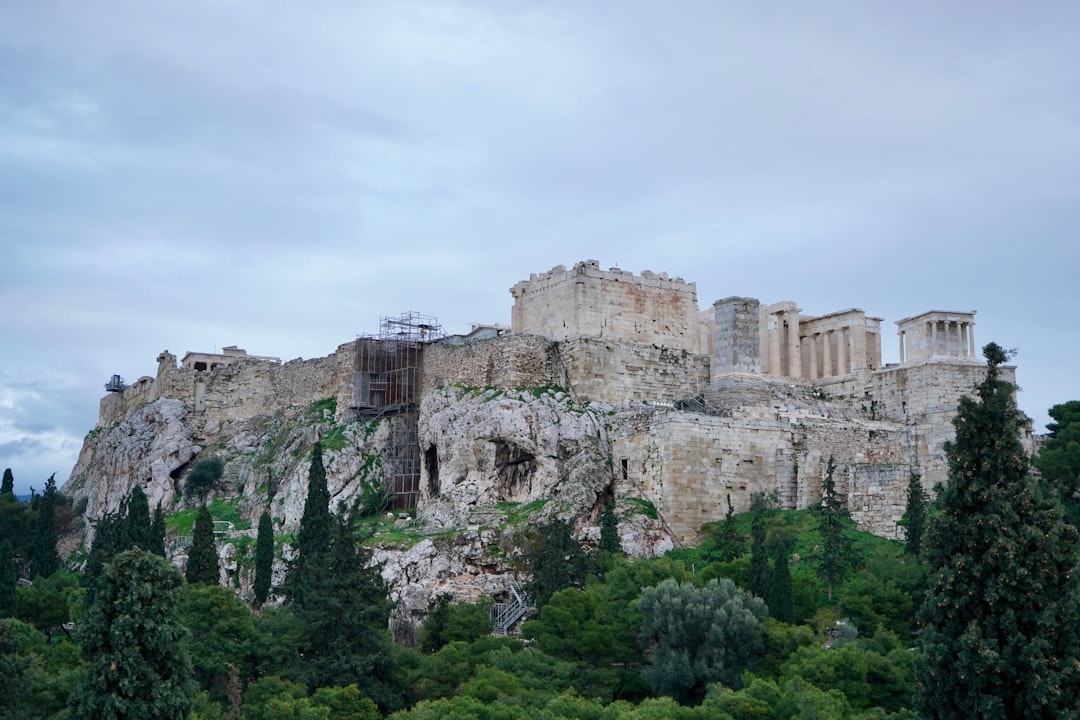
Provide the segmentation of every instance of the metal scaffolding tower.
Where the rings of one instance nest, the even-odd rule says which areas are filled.
[[[390,425],[390,445],[383,459],[386,487],[395,497],[395,509],[414,508],[418,499],[421,461],[418,437],[418,406],[423,375],[423,357],[425,345],[441,339],[444,333],[436,318],[409,311],[395,318],[382,317],[379,336],[363,336],[356,339],[355,356],[353,413],[359,418],[386,418]]]

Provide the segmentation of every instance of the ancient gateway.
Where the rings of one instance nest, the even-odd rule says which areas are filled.
[[[107,395],[101,402],[99,427],[112,426],[157,397],[180,400],[197,443],[228,423],[333,396],[339,421],[369,417],[396,417],[385,465],[400,504],[424,509],[451,495],[466,505],[513,500],[522,502],[558,492],[569,476],[566,440],[575,422],[605,460],[596,496],[649,500],[667,529],[678,541],[692,542],[703,523],[723,517],[729,494],[738,510],[746,510],[753,492],[773,493],[783,507],[800,509],[818,502],[825,464],[834,459],[837,482],[861,528],[889,537],[899,536],[909,473],[918,473],[927,489],[945,478],[944,442],[952,436],[951,420],[960,397],[971,392],[985,375],[974,337],[975,311],[931,311],[898,320],[899,364],[882,364],[882,319],[853,308],[812,317],[790,300],[768,304],[747,296],[723,298],[701,311],[695,284],[663,273],[602,270],[593,259],[533,275],[513,286],[511,326],[482,326],[465,336],[445,336],[433,319],[411,314],[390,322],[392,332],[344,343],[326,358],[285,362],[228,347],[223,354],[190,353],[180,362],[167,350],[159,356],[157,373]],[[543,429],[556,435],[548,452],[537,439],[506,440],[499,432],[437,423],[432,418],[446,406],[427,400],[452,388],[479,388],[497,392],[549,388],[579,409],[573,423]],[[471,483],[480,488],[470,495],[459,488]]]

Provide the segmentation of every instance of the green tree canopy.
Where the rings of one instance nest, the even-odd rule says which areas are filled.
[[[271,590],[274,553],[274,537],[271,517],[269,511],[263,511],[260,517],[257,533],[255,556],[255,576],[253,586],[253,591],[256,599],[260,604],[266,602]]]
[[[44,492],[37,504],[31,572],[33,576],[47,577],[60,568],[61,562],[56,550],[57,536],[55,513],[57,491],[54,473],[47,481]]]
[[[121,515],[123,519],[121,524],[122,544],[124,548],[138,547],[155,553],[158,544],[156,540],[147,496],[140,485],[134,485],[125,498]]]
[[[783,528],[776,528],[770,533],[767,544],[773,560],[773,568],[766,598],[770,615],[781,622],[790,623],[795,621],[794,593],[789,564],[791,551],[795,540],[789,531]]]
[[[304,594],[307,588],[313,581],[312,572],[326,560],[323,556],[329,554],[334,532],[334,521],[329,508],[329,493],[326,480],[326,474],[320,441],[316,441],[312,450],[308,476],[308,488],[295,547],[296,553],[291,565],[286,587],[288,599],[300,608],[305,604]]]
[[[1074,526],[1080,526],[1080,400],[1073,400],[1050,408],[1048,413],[1054,421],[1046,426],[1050,434],[1034,460],[1035,465],[1045,480],[1057,487],[1065,505],[1070,520]]]
[[[819,508],[818,531],[821,536],[821,548],[816,557],[817,572],[822,581],[826,583],[828,601],[832,603],[834,585],[844,579],[858,566],[860,559],[855,549],[853,540],[848,533],[848,527],[852,522],[843,497],[837,492],[834,479],[835,464],[831,456],[828,461],[822,483],[822,498]]]
[[[752,498],[751,551],[749,586],[750,592],[762,599],[767,598],[770,580],[770,575],[768,562],[767,535],[764,516],[766,507],[766,500],[763,494],[757,493]]]
[[[765,602],[739,589],[728,579],[712,580],[702,588],[670,579],[643,591],[638,606],[644,617],[639,640],[650,658],[642,674],[656,694],[668,695],[683,703],[695,703],[701,700],[709,683],[719,682],[729,687],[738,687],[742,673],[760,649],[761,624],[766,615]]]
[[[908,553],[917,556],[921,551],[927,520],[927,503],[928,499],[919,475],[912,470],[909,474],[909,479],[906,500],[906,508],[904,516],[905,546]]]
[[[974,398],[962,397],[954,422],[956,438],[947,444],[948,480],[938,491],[939,513],[931,520],[923,548],[932,573],[930,590],[920,615],[919,708],[926,718],[1075,718],[1080,690],[1080,650],[1077,578],[1069,579],[1075,568],[1076,529],[1064,520],[1060,502],[1044,483],[1029,474],[1027,457],[1020,440],[1021,417],[1015,406],[1015,386],[1002,379],[1000,367],[1009,355],[993,342],[983,349],[988,371]]]
[[[16,616],[16,583],[18,579],[13,552],[10,542],[5,538],[0,538],[0,619]]]
[[[623,554],[623,550],[619,534],[618,525],[618,521],[615,512],[615,506],[613,500],[608,500],[605,504],[604,509],[601,515],[599,550],[604,553]]]
[[[13,482],[14,484],[13,474],[10,468],[5,468],[3,473],[2,484],[0,484],[0,494],[14,494]]]
[[[554,519],[540,529],[538,538],[526,555],[533,578],[526,584],[525,589],[538,607],[542,607],[556,591],[569,587],[583,587],[586,574],[586,557],[579,542],[572,536],[569,524],[559,519]]]
[[[218,585],[220,580],[220,569],[214,533],[213,518],[206,506],[202,506],[197,513],[193,528],[192,543],[188,551],[188,555],[185,576],[189,583],[199,583],[209,585]]]
[[[85,614],[79,628],[80,647],[87,667],[85,678],[71,696],[72,715],[78,719],[123,718],[134,720],[183,720],[187,718],[196,689],[184,640],[186,631],[178,618],[184,579],[168,561],[152,553],[137,548],[120,553],[107,567],[103,583]]]

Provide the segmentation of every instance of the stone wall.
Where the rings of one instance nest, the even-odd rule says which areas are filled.
[[[514,300],[512,315],[512,332],[536,334],[558,341],[581,337],[661,346],[698,353],[707,352],[701,346],[702,330],[698,315],[696,285],[663,273],[642,272],[640,276],[617,268],[602,272],[594,259],[576,263],[571,271],[560,265],[547,272],[517,283],[511,290]]]
[[[748,511],[752,494],[775,492],[782,508],[799,509],[817,505],[827,462],[831,456],[836,464],[834,476],[839,492],[845,495],[859,528],[895,538],[896,524],[903,512],[912,442],[906,430],[886,423],[830,419],[801,412],[791,413],[761,407],[741,408],[729,418],[663,409],[612,423],[610,430],[612,457],[618,484],[617,493],[650,499],[680,542],[695,543],[701,525],[724,518],[728,493],[737,512]]]
[[[701,394],[708,383],[710,370],[708,357],[681,350],[655,346],[613,342],[586,338],[578,338],[560,343],[558,349],[562,372],[576,394],[583,399],[618,404],[633,401],[656,403],[670,403]]]
[[[100,401],[98,427],[107,427],[121,421],[135,408],[161,398],[171,398],[181,401],[189,414],[189,424],[200,429],[213,420],[220,423],[271,413],[283,407],[309,405],[317,400],[334,396],[337,400],[339,417],[346,413],[352,401],[352,371],[354,363],[354,344],[346,343],[326,357],[309,360],[298,359],[282,364],[245,358],[209,371],[199,371],[178,366],[174,355],[165,350],[158,358],[158,370],[155,379],[143,378],[122,392],[109,394]]]
[[[551,341],[534,335],[508,334],[485,340],[459,344],[433,344],[425,347],[422,393],[426,394],[438,387],[457,384],[470,387],[494,387],[505,389],[548,386],[558,384]]]

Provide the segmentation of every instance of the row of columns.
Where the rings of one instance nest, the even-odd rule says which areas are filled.
[[[843,327],[818,333],[801,338],[798,312],[784,311],[773,315],[769,326],[766,369],[768,375],[796,378],[803,377],[801,348],[804,341],[809,342],[809,378],[842,376],[850,373],[852,364],[849,327]],[[823,345],[819,364],[818,343]],[[834,373],[834,346],[836,352]],[[782,351],[782,340],[786,356]]]
[[[925,333],[928,343],[929,356],[976,357],[974,334],[974,323],[966,321],[935,320],[926,322]],[[901,330],[899,334],[899,356],[901,366],[907,362],[907,331]],[[957,351],[953,352],[950,343],[951,338],[955,338]]]
[[[837,349],[836,364],[836,376],[844,375],[850,372],[850,353],[848,328],[844,327],[835,330],[829,330],[822,333],[816,333],[809,337],[810,341],[809,366],[810,379],[817,379],[821,377],[834,377],[832,370],[833,366],[832,349],[835,336]],[[819,369],[817,348],[820,337],[822,344],[822,363]]]

